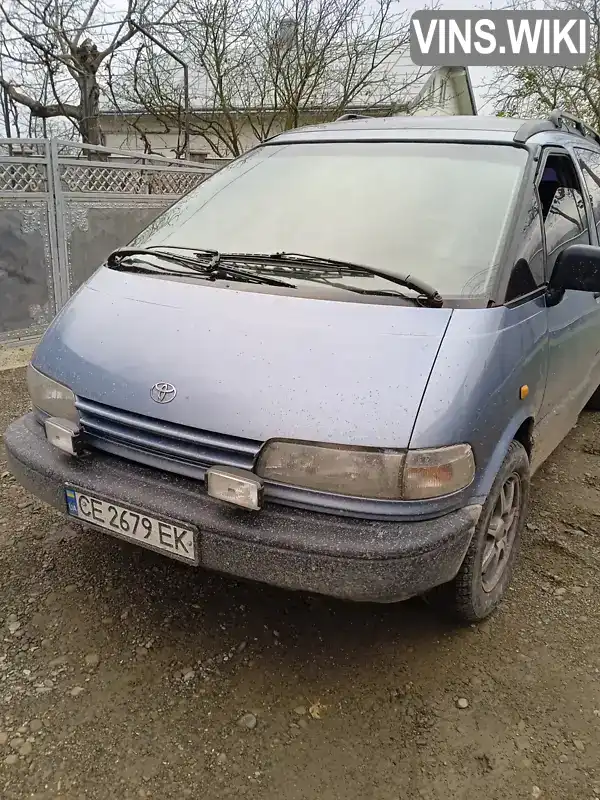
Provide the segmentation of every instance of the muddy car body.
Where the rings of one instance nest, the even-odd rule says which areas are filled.
[[[391,602],[422,594],[464,620],[483,619],[498,605],[510,581],[526,514],[530,477],[565,436],[586,404],[597,405],[600,380],[600,149],[597,136],[578,122],[556,112],[548,120],[522,121],[480,117],[352,119],[283,133],[229,164],[173,206],[97,270],[57,316],[36,349],[28,373],[33,410],[8,428],[5,439],[11,469],[32,492],[80,521],[193,564],[257,581],[354,600]]]

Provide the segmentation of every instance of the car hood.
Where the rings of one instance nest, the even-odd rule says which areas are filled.
[[[452,310],[334,301],[227,288],[213,284],[162,279],[101,269],[81,288],[50,326],[33,356],[34,367],[69,387],[80,397],[139,414],[206,430],[263,441],[278,437],[371,446],[407,447],[420,404]],[[178,390],[173,402],[157,404],[149,394],[155,382],[171,382]]]

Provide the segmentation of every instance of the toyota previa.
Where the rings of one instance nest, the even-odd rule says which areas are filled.
[[[576,119],[555,110],[548,119],[357,117],[281,133],[226,165],[160,215],[126,246],[115,250],[60,311],[37,346],[27,371],[32,410],[7,428],[5,440],[10,469],[25,487],[92,531],[107,532],[186,563],[258,582],[357,601],[394,602],[419,595],[459,621],[481,621],[497,607],[511,582],[527,511],[531,477],[574,425],[582,409],[600,407],[600,148],[598,135]]]

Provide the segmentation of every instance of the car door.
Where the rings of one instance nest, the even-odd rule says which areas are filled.
[[[574,425],[580,412],[600,382],[600,299],[590,292],[567,291],[560,295],[548,294],[546,299],[548,326],[548,374],[545,393],[540,412],[540,433],[544,439],[543,448],[548,455]],[[570,154],[561,148],[548,148],[542,155],[537,181],[537,188],[542,210],[544,232],[546,277],[549,281],[557,258],[564,248],[572,244],[596,244],[596,233],[590,234],[589,214],[589,200],[584,194],[578,171]]]
[[[501,275],[497,293],[506,310],[504,325],[502,350],[511,365],[511,383],[515,389],[514,399],[522,386],[528,386],[528,406],[537,424],[546,388],[548,369],[548,323],[546,303],[546,284],[544,240],[541,207],[533,174],[524,188],[521,209],[514,228],[513,248],[507,260],[512,266]],[[535,436],[536,445],[532,452],[532,469],[536,469],[545,455]],[[518,405],[509,412],[519,412]]]

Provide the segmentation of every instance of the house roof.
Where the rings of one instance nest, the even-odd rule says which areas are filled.
[[[407,50],[395,50],[379,64],[370,77],[367,85],[357,92],[346,106],[349,110],[365,109],[411,107],[421,98],[434,75],[441,71],[448,71],[458,76],[464,75],[472,109],[472,113],[476,113],[475,99],[467,67],[437,68],[418,67],[413,63]],[[213,111],[215,107],[214,96],[208,76],[201,70],[190,68],[189,77],[190,111],[199,113]],[[307,111],[338,106],[338,97],[343,96],[343,66],[333,65],[320,93],[315,95],[303,108]],[[269,93],[258,93],[249,83],[234,94],[232,106],[241,112],[275,110],[276,105]],[[102,115],[143,113],[145,108],[141,105],[119,97],[115,103],[107,97],[101,105]],[[165,57],[163,63],[166,75],[171,77],[175,86],[181,91],[183,87],[182,68]]]

